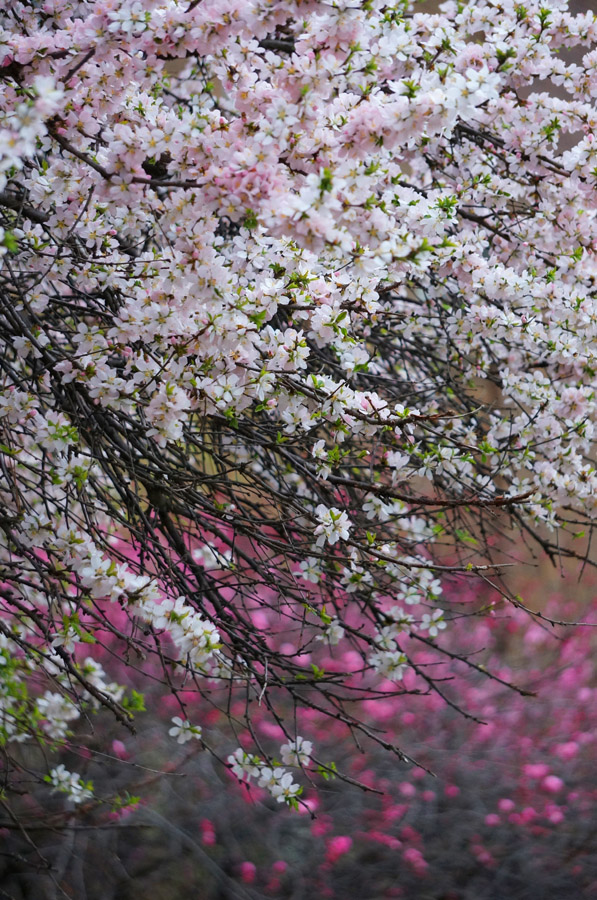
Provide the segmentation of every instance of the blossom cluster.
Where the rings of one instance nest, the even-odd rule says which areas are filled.
[[[92,785],[89,783],[84,783],[77,772],[69,772],[62,764],[51,770],[48,780],[55,790],[67,795],[70,800],[75,804],[79,804],[93,797]]]
[[[279,803],[285,803],[292,806],[297,804],[303,788],[294,781],[291,773],[281,766],[273,764],[268,766],[257,756],[249,754],[240,747],[234,753],[228,756],[227,762],[233,774],[242,782],[249,784],[251,779],[255,779],[259,787],[266,789],[273,798]],[[308,767],[311,761],[312,743],[299,736],[295,740],[281,746],[282,761],[286,765],[298,766],[302,768]]]

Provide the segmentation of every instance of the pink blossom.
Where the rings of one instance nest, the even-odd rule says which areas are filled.
[[[549,793],[557,793],[564,787],[564,783],[562,779],[554,775],[547,775],[541,782],[541,787]]]
[[[257,869],[254,863],[247,861],[243,861],[239,866],[239,870],[241,879],[244,883],[249,884],[253,883],[255,880],[257,872]]]
[[[329,863],[334,863],[342,856],[348,853],[352,847],[353,841],[352,837],[339,835],[329,839],[327,843],[326,857]]]

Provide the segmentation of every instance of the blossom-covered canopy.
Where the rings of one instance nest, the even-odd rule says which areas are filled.
[[[592,13],[573,16],[561,0],[447,2],[433,15],[404,2],[337,0],[58,0],[15,2],[0,11],[0,327],[4,344],[0,362],[1,635],[7,663],[2,725],[3,740],[64,739],[83,708],[106,706],[126,724],[136,704],[110,677],[109,642],[137,670],[160,666],[175,697],[184,682],[225,708],[230,691],[244,692],[248,721],[251,703],[266,704],[277,719],[277,698],[285,692],[297,707],[322,710],[371,735],[349,701],[387,691],[441,690],[428,659],[459,656],[441,642],[453,609],[441,600],[443,575],[468,570],[494,575],[505,560],[490,549],[504,514],[551,553],[561,528],[578,533],[597,511],[594,447],[596,349],[597,127],[597,24]],[[227,764],[243,779],[255,777],[280,800],[296,803],[297,786],[267,748],[234,751]],[[308,766],[312,745],[286,722],[285,765]],[[210,744],[209,730],[188,721],[183,701],[170,736]],[[90,789],[65,769],[53,769],[53,785],[81,801]]]

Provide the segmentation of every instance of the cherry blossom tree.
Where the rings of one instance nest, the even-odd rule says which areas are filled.
[[[2,227],[0,401],[2,741],[9,784],[37,776],[79,808],[92,801],[93,784],[50,757],[79,727],[109,713],[126,729],[143,707],[144,682],[160,682],[175,704],[163,740],[209,750],[242,781],[256,784],[281,803],[301,807],[301,779],[335,774],[309,733],[297,730],[298,710],[325,717],[407,760],[410,751],[386,740],[360,702],[431,693],[453,707],[462,705],[444,682],[451,662],[513,687],[499,672],[486,672],[472,654],[448,641],[451,621],[509,602],[524,606],[499,579],[510,559],[498,537],[508,527],[543,554],[584,555],[559,537],[589,533],[597,505],[594,454],[597,210],[596,17],[570,14],[565,2],[446,2],[437,14],[417,12],[409,2],[284,0],[52,0],[15,2],[0,11],[0,222]],[[443,597],[446,579],[484,578],[502,593],[469,609]],[[194,693],[230,718],[229,744],[188,716],[186,697]],[[280,730],[275,746],[251,728],[255,709]],[[239,746],[232,734],[248,729],[253,746]],[[128,682],[114,680],[124,661]]]

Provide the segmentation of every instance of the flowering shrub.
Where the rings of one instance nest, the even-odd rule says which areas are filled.
[[[409,4],[252,0],[116,0],[22,3],[17,0],[0,13],[0,118],[1,304],[0,412],[2,735],[10,777],[22,776],[30,745],[53,749],[103,708],[129,729],[154,678],[172,699],[166,739],[216,754],[239,779],[300,810],[308,778],[336,775],[308,728],[321,717],[406,759],[408,752],[377,732],[373,707],[412,693],[463,706],[444,686],[451,665],[486,674],[472,654],[449,635],[462,610],[442,593],[451,573],[496,579],[505,560],[493,548],[494,533],[509,521],[545,551],[578,554],[559,535],[579,535],[596,510],[594,451],[596,185],[594,14],[571,15],[565,3],[445,3],[440,14],[416,13]],[[82,808],[94,788],[76,771],[48,765],[43,754],[25,768]],[[226,745],[186,708],[198,692],[245,740]],[[267,716],[276,746],[266,746],[251,723]],[[572,48],[580,48],[580,63],[564,61]],[[563,87],[563,100],[544,87]]]
[[[459,696],[474,719],[467,720],[433,696],[390,698],[367,704],[368,721],[388,739],[404,741],[418,758],[418,768],[398,763],[373,744],[358,749],[341,724],[303,713],[297,726],[308,727],[329,767],[323,790],[314,776],[309,741],[288,742],[280,751],[283,766],[304,765],[307,785],[299,815],[283,808],[269,784],[275,770],[256,772],[248,787],[238,785],[206,754],[164,743],[163,735],[170,712],[156,685],[147,692],[149,713],[137,717],[141,735],[111,742],[108,761],[102,750],[115,733],[67,739],[55,795],[22,798],[17,806],[21,823],[38,825],[32,836],[43,858],[54,864],[66,859],[56,879],[68,896],[135,898],[144,887],[174,900],[196,892],[204,898],[269,896],[282,898],[445,897],[455,900],[536,895],[550,899],[591,896],[597,874],[594,837],[596,710],[595,629],[529,627],[526,615],[516,611],[479,620],[473,630],[465,618],[454,624],[450,639],[499,671],[537,693],[533,698],[508,695],[482,673],[459,681]],[[16,897],[34,854],[16,826],[3,832],[6,854],[0,866],[2,886]],[[121,804],[93,806],[76,786],[71,805],[58,804],[65,787],[93,778],[96,801],[118,790]],[[212,733],[225,728],[225,719],[198,696],[186,698],[191,715],[208,723]],[[281,738],[262,708],[255,715],[252,726],[260,741],[270,746]],[[573,619],[582,603],[555,594],[547,612]],[[333,763],[368,787],[361,792],[333,776]],[[35,881],[35,898],[53,890],[52,876],[40,872]],[[471,604],[476,598],[459,590],[458,601]],[[254,739],[247,728],[238,738],[249,746]],[[250,762],[239,749],[234,756],[241,767]],[[95,828],[92,843],[84,828]],[[73,777],[67,765],[83,773]],[[588,613],[595,619],[594,599]],[[279,709],[286,718],[293,710]]]

